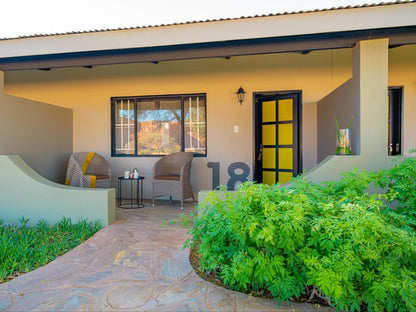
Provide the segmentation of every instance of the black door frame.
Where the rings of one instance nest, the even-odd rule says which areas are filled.
[[[297,141],[297,145],[295,159],[297,158],[296,164],[297,168],[296,173],[297,175],[301,173],[303,169],[302,164],[302,90],[290,90],[286,91],[273,91],[257,92],[253,92],[253,132],[254,139],[253,162],[253,166],[254,170],[253,179],[254,181],[259,182],[263,180],[260,174],[262,172],[261,167],[260,169],[261,164],[258,160],[261,138],[261,133],[259,125],[260,111],[258,103],[259,100],[277,98],[275,97],[282,96],[295,95],[297,102],[297,108],[294,114],[297,115],[293,117],[297,119],[297,127],[293,130],[294,137]],[[295,169],[295,163],[294,166]]]
[[[389,103],[389,110],[388,117],[389,115],[388,124],[388,156],[394,156],[402,154],[402,145],[403,123],[403,87],[388,87]]]

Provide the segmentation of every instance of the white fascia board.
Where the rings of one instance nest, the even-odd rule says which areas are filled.
[[[86,52],[93,51],[166,46],[250,39],[301,35],[396,27],[415,26],[416,3],[405,3],[403,4],[343,9],[272,16],[248,18],[184,24],[121,30],[80,33],[13,39],[0,41],[0,58],[52,54]]]

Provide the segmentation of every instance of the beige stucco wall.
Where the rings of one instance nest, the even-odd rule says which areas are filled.
[[[42,71],[29,71],[7,72],[5,92],[11,94],[46,102],[73,109],[74,117],[73,129],[74,137],[74,151],[92,150],[103,154],[111,163],[114,177],[120,176],[125,169],[140,168],[145,176],[145,197],[149,198],[151,193],[151,167],[158,158],[111,158],[110,153],[110,98],[114,96],[143,95],[155,95],[205,92],[207,96],[207,111],[208,127],[207,132],[208,158],[194,158],[192,179],[195,192],[211,188],[211,177],[212,169],[207,168],[207,162],[220,162],[220,183],[225,184],[228,180],[227,168],[232,162],[241,161],[249,164],[252,173],[254,137],[252,92],[295,90],[302,90],[303,104],[303,163],[305,171],[311,169],[317,163],[317,102],[352,77],[352,49],[330,51],[315,51],[306,55],[291,53],[269,55],[234,57],[229,60],[223,59],[210,59],[164,62],[157,64],[140,64],[100,66],[91,69],[81,68],[54,69],[48,72]],[[414,74],[416,67],[415,59],[410,56],[416,55],[415,46],[407,46],[389,50],[389,76],[388,85],[405,85],[404,150],[416,145],[416,137],[413,133],[415,111],[416,87]],[[240,106],[234,95],[240,85],[247,91],[245,102]],[[330,127],[335,127],[335,122],[332,118],[326,121]],[[240,133],[233,133],[234,125],[239,125]],[[373,95],[369,94],[366,99],[372,99]],[[114,178],[113,187],[117,184]]]
[[[352,78],[322,99],[317,104],[317,162],[320,162],[330,155],[334,155],[336,148],[336,120],[339,120],[339,127],[342,129],[347,128],[350,123],[351,122],[351,125],[349,129],[350,133],[352,155],[358,155],[360,150],[360,133],[359,128],[360,112],[359,101],[355,100],[355,95],[360,91],[355,85],[357,84]],[[352,123],[351,118],[353,118]]]
[[[318,106],[318,163],[327,156],[335,153],[335,134],[336,132],[335,123],[325,124],[324,120],[335,120],[336,117],[340,117],[340,121],[341,127],[347,127],[352,114],[355,117],[351,129],[352,153],[358,155],[361,147],[359,128],[360,109],[357,104],[360,100],[358,95],[360,88],[359,80],[360,72],[360,67],[367,62],[357,57],[356,61],[357,65],[355,71],[357,79],[352,79],[335,90],[324,98],[319,101]],[[394,48],[388,50],[388,86],[399,86],[404,87],[403,102],[403,126],[402,149],[404,154],[408,154],[410,149],[416,148],[416,136],[415,131],[416,117],[416,60],[414,56],[416,53],[416,45],[410,45]],[[378,144],[380,153],[387,154],[387,144],[382,144],[387,141],[387,131],[381,131],[367,120],[364,120],[364,126],[368,126],[368,130],[377,129],[372,135],[370,140],[363,144],[364,146],[372,145],[375,138],[380,142]],[[368,116],[377,121],[387,124],[386,114],[387,103],[383,110],[379,109],[371,109]],[[374,101],[379,94],[365,86],[361,88],[364,92],[369,92],[368,101]],[[370,59],[376,59],[380,58],[379,53],[382,53],[380,49],[376,49],[370,53]],[[375,64],[370,63],[372,67],[367,71],[374,75],[372,68],[382,66],[381,62]],[[381,76],[376,75],[368,80],[372,83]]]
[[[56,182],[63,182],[68,159],[72,152],[73,144],[72,136],[73,132],[73,117],[71,109],[56,106],[31,100],[3,94],[3,84],[4,74],[0,71],[0,154],[18,154],[33,168],[44,177]]]
[[[317,162],[317,156],[318,148],[317,141],[318,141],[317,134],[318,136],[317,127],[317,103],[310,103],[307,105],[303,105],[302,119],[303,137],[302,141],[303,155],[302,164],[303,168],[303,172],[307,172],[316,166]]]
[[[310,172],[304,176],[310,180],[317,182],[340,179],[340,172],[354,168],[369,170],[374,170],[385,169],[390,166],[392,157],[388,157],[387,148],[387,120],[388,116],[387,101],[388,77],[388,39],[380,39],[361,41],[353,50],[353,78],[346,84],[357,96],[360,117],[359,124],[360,148],[359,155],[353,156],[329,156]],[[332,101],[337,101],[333,97]]]
[[[306,55],[293,53],[269,55],[234,57],[229,60],[223,59],[210,59],[164,62],[157,64],[136,64],[92,67],[92,69],[82,68],[54,69],[50,71],[19,71],[6,73],[6,93],[47,102],[73,109],[74,115],[74,151],[95,151],[105,156],[111,163],[114,177],[120,176],[125,169],[139,168],[145,176],[145,197],[151,197],[151,169],[157,158],[110,158],[110,98],[114,96],[143,95],[155,95],[205,92],[207,96],[207,134],[208,158],[194,158],[192,179],[195,192],[204,189],[210,189],[212,169],[207,168],[207,162],[220,162],[220,184],[226,184],[229,179],[227,169],[232,162],[240,161],[248,164],[251,169],[250,179],[252,178],[253,152],[254,141],[252,92],[295,90],[302,90],[303,104],[303,161],[305,169],[311,169],[316,163],[316,102],[351,77],[351,50],[338,50],[334,51],[316,51]],[[245,101],[241,107],[236,99],[235,93],[241,85],[247,92]],[[233,132],[235,124],[239,126],[239,133]],[[113,179],[113,187],[117,184]]]

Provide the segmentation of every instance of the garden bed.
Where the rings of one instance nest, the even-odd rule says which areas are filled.
[[[199,214],[193,220],[193,226],[189,232],[192,237],[184,246],[196,248],[190,258],[196,272],[203,278],[230,289],[281,301],[296,300],[301,302],[318,300],[340,310],[361,311],[416,311],[416,159],[409,158],[389,170],[369,173],[356,170],[344,173],[341,181],[315,184],[298,177],[289,188],[251,183],[245,183],[234,193],[226,193],[221,199],[213,191],[199,207]],[[379,192],[369,192],[377,187]]]
[[[208,272],[202,269],[200,265],[201,256],[198,252],[198,244],[196,244],[195,247],[190,249],[190,254],[189,259],[191,264],[196,274],[206,281],[221,287],[232,290],[231,288],[224,284],[224,280],[220,277],[219,270],[212,271]],[[309,303],[322,306],[328,306],[327,302],[321,298],[317,297],[310,299],[308,295],[303,294],[301,296],[294,298],[290,300],[298,303]],[[271,292],[266,289],[257,289],[259,290],[248,289],[245,293],[251,296],[269,299],[275,299]],[[312,292],[311,288],[308,293]],[[364,312],[367,310],[362,310],[360,311]]]

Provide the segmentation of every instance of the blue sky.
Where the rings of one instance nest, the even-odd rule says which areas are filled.
[[[319,9],[343,6],[369,4],[374,3],[362,0],[208,0],[124,0],[2,0],[1,6],[0,31],[0,38],[16,37],[20,35],[46,34],[103,29],[108,29],[154,25],[201,20],[249,16],[273,13],[278,13]]]

